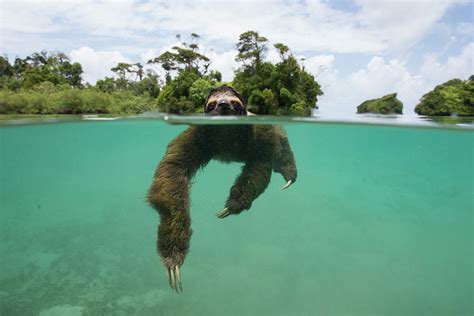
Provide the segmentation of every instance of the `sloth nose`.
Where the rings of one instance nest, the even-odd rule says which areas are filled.
[[[231,106],[230,108],[230,103],[226,100],[220,100],[218,104],[218,108],[222,110],[230,110]]]

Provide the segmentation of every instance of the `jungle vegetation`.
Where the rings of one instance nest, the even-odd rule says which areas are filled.
[[[403,105],[401,101],[397,99],[397,93],[392,93],[379,98],[365,101],[357,107],[357,111],[356,114],[366,113],[387,114],[403,114]]]
[[[415,108],[415,112],[420,115],[441,116],[453,115],[466,116],[474,116],[474,75],[471,75],[468,80],[453,79],[435,87],[434,89],[422,97],[419,104]]]
[[[157,110],[163,112],[183,114],[201,112],[206,96],[213,87],[223,84],[221,73],[210,69],[211,59],[199,51],[199,34],[192,33],[189,40],[184,41],[177,35],[180,44],[156,57],[149,59],[146,64],[138,63],[119,63],[111,69],[117,76],[102,78],[94,84],[84,83],[82,78],[83,70],[79,63],[73,63],[67,55],[61,52],[40,51],[24,58],[17,57],[12,62],[5,56],[0,58],[0,114],[76,114],[97,113],[112,114],[135,113]],[[273,45],[280,55],[280,61],[274,64],[265,60],[269,47],[267,39],[253,30],[241,34],[236,45],[238,53],[235,59],[241,66],[235,70],[233,81],[225,83],[232,86],[242,93],[254,113],[278,115],[282,114],[311,115],[311,109],[317,108],[317,97],[322,95],[321,88],[313,76],[300,64],[287,46],[281,43]],[[163,70],[164,75],[158,75],[157,67]]]
[[[154,100],[159,94],[158,76],[152,72],[143,73],[143,65],[120,63],[111,70],[117,73],[117,78],[105,78],[97,81],[96,85],[84,84],[82,79],[83,69],[79,63],[71,63],[70,58],[63,53],[42,51],[23,58],[16,58],[11,64],[7,57],[0,57],[0,114],[81,114],[92,113],[96,114],[107,113],[140,113],[154,108]]]

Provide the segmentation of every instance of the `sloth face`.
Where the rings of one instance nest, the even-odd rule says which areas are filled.
[[[212,89],[205,103],[205,113],[208,115],[220,115],[224,116],[231,115],[247,115],[246,106],[242,98],[236,90],[228,86],[224,85],[219,87]]]

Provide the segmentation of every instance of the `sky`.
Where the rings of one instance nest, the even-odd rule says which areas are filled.
[[[145,62],[177,44],[176,33],[186,40],[193,32],[200,35],[201,50],[212,60],[211,68],[221,71],[224,81],[232,81],[233,70],[240,66],[234,59],[236,55],[235,45],[240,34],[253,29],[269,40],[267,60],[277,62],[279,58],[273,44],[280,42],[286,44],[297,58],[304,58],[305,69],[314,74],[324,93],[317,102],[320,114],[350,114],[355,112],[356,106],[364,101],[395,92],[404,104],[404,114],[410,115],[421,97],[437,85],[454,78],[466,79],[474,73],[474,0],[388,0],[240,1],[196,1],[186,0],[164,1],[131,0],[1,0],[1,16],[0,53],[12,59],[43,50],[66,52],[74,62],[80,62],[84,70],[83,80],[94,84],[97,79],[114,75],[109,69],[119,62]]]

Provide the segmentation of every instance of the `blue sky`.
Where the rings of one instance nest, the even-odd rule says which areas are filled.
[[[325,93],[318,102],[321,113],[353,113],[356,106],[366,99],[378,97],[396,91],[404,104],[404,113],[413,115],[413,109],[421,96],[439,84],[453,78],[465,79],[474,73],[473,59],[474,49],[474,2],[469,0],[378,0],[252,1],[201,1],[65,0],[61,1],[39,0],[1,0],[1,53],[10,57],[25,56],[39,50],[57,50],[65,52],[84,66],[84,80],[91,82],[112,74],[109,69],[118,62],[144,62],[176,44],[175,34],[180,33],[184,39],[192,32],[201,34],[202,51],[211,57],[213,68],[222,72],[225,80],[232,80],[233,69],[239,66],[234,60],[238,35],[247,30],[256,30],[270,40],[269,47],[278,42],[283,42],[291,48],[294,55],[305,58],[305,68],[316,76]],[[273,49],[269,49],[267,60],[278,61],[278,55]]]

